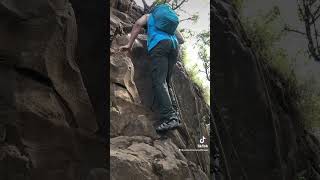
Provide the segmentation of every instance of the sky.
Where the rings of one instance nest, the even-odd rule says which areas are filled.
[[[183,3],[182,9],[186,10],[189,14],[181,13],[179,11],[179,17],[180,19],[184,19],[189,17],[193,14],[198,13],[199,17],[197,23],[193,23],[190,21],[183,21],[179,24],[178,28],[183,29],[181,28],[191,29],[191,30],[196,32],[200,32],[203,30],[208,30],[210,26],[210,18],[209,14],[210,10],[210,1],[208,0],[189,0],[189,1],[184,4]],[[189,39],[185,39],[185,43],[190,61],[190,65],[197,64],[200,66],[198,67],[203,67],[201,61],[198,56],[197,54],[198,50],[197,48],[193,46],[195,42],[195,38],[191,38]],[[136,3],[142,7],[143,7],[143,5],[142,0],[135,0]],[[202,79],[206,79],[204,73],[199,73],[199,75]],[[210,88],[210,82],[208,81],[204,81],[205,85]],[[149,6],[150,5],[151,5],[154,0],[146,0]]]

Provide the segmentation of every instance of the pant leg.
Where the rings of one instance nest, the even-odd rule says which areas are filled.
[[[178,58],[178,53],[179,51],[178,46],[176,49],[172,47],[170,52],[169,54],[168,71],[167,77],[166,82],[167,80],[168,88],[169,92],[172,103],[172,105],[175,111],[177,111],[177,100],[174,95],[173,93],[171,80],[172,74]]]
[[[156,100],[158,102],[159,106],[160,116],[160,120],[165,120],[175,115],[175,112],[173,108],[168,89],[167,81],[166,81],[168,73],[169,61],[170,43],[170,41],[161,41],[160,43],[151,50],[150,54],[152,61],[152,85]]]

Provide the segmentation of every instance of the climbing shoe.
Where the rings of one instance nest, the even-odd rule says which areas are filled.
[[[181,123],[180,122],[177,118],[172,118],[160,124],[156,129],[157,132],[161,132],[169,130],[171,130],[175,129],[180,126]]]

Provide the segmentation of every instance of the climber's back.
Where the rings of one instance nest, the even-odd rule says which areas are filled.
[[[166,3],[166,4],[157,5],[150,13],[148,17],[148,23],[147,21],[148,31],[148,41],[147,39],[148,47],[148,51],[149,51],[154,47],[162,40],[171,40],[176,48],[178,41],[176,35],[175,37],[175,32],[179,23],[179,19],[177,15],[174,11],[170,6],[170,5]]]

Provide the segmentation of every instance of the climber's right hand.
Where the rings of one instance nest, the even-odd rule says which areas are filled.
[[[119,51],[124,51],[122,50],[126,51],[131,50],[131,47],[128,43],[127,45],[121,46],[119,47]]]

